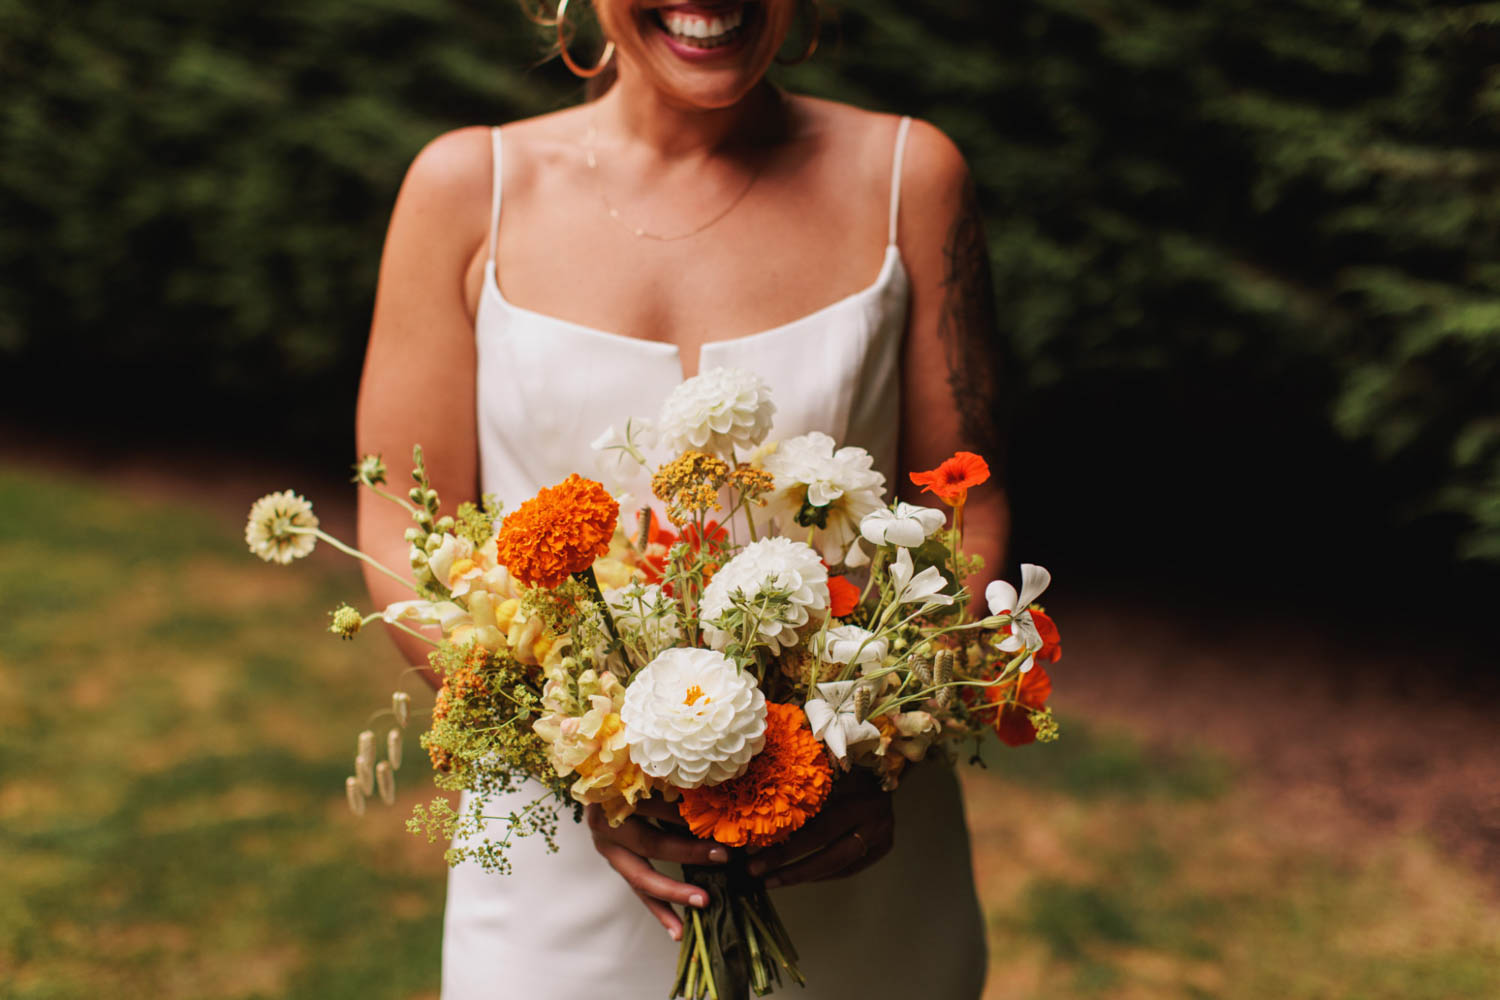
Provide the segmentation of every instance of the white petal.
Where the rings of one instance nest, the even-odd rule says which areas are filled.
[[[807,716],[812,733],[816,738],[820,738],[824,730],[832,721],[836,713],[833,708],[827,701],[814,699],[806,703],[803,710]]]
[[[1015,606],[1015,610],[1022,610],[1037,600],[1050,584],[1051,575],[1044,567],[1034,564],[1025,563],[1021,565],[1022,583],[1019,603]]]
[[[840,724],[837,719],[829,726],[822,739],[839,760],[847,756],[847,747],[844,728]]]
[[[997,615],[1017,609],[1018,605],[1018,594],[1012,585],[1002,580],[996,580],[988,585],[985,592],[987,603],[991,613]]]

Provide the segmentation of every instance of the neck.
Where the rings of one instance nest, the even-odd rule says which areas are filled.
[[[787,130],[787,109],[779,91],[763,79],[735,104],[720,108],[707,109],[677,105],[623,66],[619,78],[606,94],[596,102],[593,113],[596,127],[631,144],[645,146],[664,160],[690,160],[713,155],[735,147],[758,145]]]

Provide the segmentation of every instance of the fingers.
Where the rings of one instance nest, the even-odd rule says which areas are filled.
[[[681,919],[673,908],[666,903],[637,891],[636,895],[661,924],[674,941],[680,941],[683,933],[683,924]]]
[[[611,827],[601,809],[591,805],[586,812],[589,825],[596,842],[602,840],[620,845],[641,856],[686,864],[703,865],[721,863],[728,860],[728,852],[722,845],[688,836],[683,836],[660,830],[645,821],[633,817],[626,820],[618,827]]]
[[[646,859],[618,844],[596,841],[596,849],[615,870],[637,893],[659,900],[702,908],[707,902],[707,896],[704,890],[692,885],[674,880],[656,870]]]
[[[674,802],[668,802],[659,798],[640,799],[636,806],[636,814],[685,827],[686,823],[682,820],[678,803]]]
[[[863,798],[850,797],[836,802],[831,801],[809,822],[786,841],[758,852],[748,866],[750,875],[758,876],[785,866],[802,857],[825,848],[854,829],[872,825],[891,814],[889,796],[883,794],[879,797]]]
[[[771,888],[827,879],[847,877],[865,869],[888,854],[894,842],[894,824],[888,820],[876,822],[850,831],[821,850],[795,863],[778,869],[765,880],[766,887]]]

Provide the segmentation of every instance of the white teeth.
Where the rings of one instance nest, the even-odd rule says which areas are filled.
[[[701,15],[676,11],[664,11],[660,13],[660,22],[670,33],[680,39],[689,39],[703,42],[694,47],[713,47],[727,42],[730,34],[742,25],[744,18],[744,7],[737,7],[723,15],[710,18]]]

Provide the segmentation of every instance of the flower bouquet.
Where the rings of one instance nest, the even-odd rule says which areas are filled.
[[[414,591],[413,597],[367,615],[345,605],[332,613],[331,631],[346,638],[378,619],[433,643],[429,663],[442,682],[423,738],[440,789],[473,792],[462,812],[443,797],[415,810],[409,829],[452,841],[447,858],[507,872],[506,846],[518,835],[552,839],[563,814],[593,803],[617,826],[653,797],[672,803],[692,834],[731,848],[730,863],[712,868],[685,867],[684,878],[705,890],[710,904],[688,916],[672,996],[721,1000],[768,993],[784,976],[802,984],[795,950],[763,885],[746,873],[742,849],[779,844],[819,813],[837,782],[860,768],[892,790],[909,765],[995,732],[1008,746],[1055,738],[1045,663],[1060,657],[1058,632],[1036,601],[1050,581],[1042,567],[1023,564],[1021,587],[991,583],[984,614],[973,614],[964,581],[981,567],[961,546],[966,495],[990,475],[982,457],[964,452],[913,479],[952,510],[885,501],[886,482],[869,453],[816,432],[767,444],[775,409],[764,381],[746,370],[716,369],[686,381],[664,401],[657,419],[606,431],[593,446],[609,476],[648,478],[656,503],[623,520],[631,501],[576,473],[503,515],[492,497],[442,517],[418,447],[411,490],[403,498],[386,489],[384,464],[370,456],[358,464],[355,481],[409,510],[410,580],[322,532],[308,503],[291,491],[267,496],[253,506],[245,535],[251,550],[267,560],[288,563],[323,540],[385,571]],[[401,742],[394,728],[377,763],[375,732],[362,732],[346,795],[356,814],[375,791],[392,803]],[[539,796],[507,817],[502,840],[483,839],[485,798],[534,782]],[[410,698],[398,691],[390,709],[400,727],[408,722]]]

